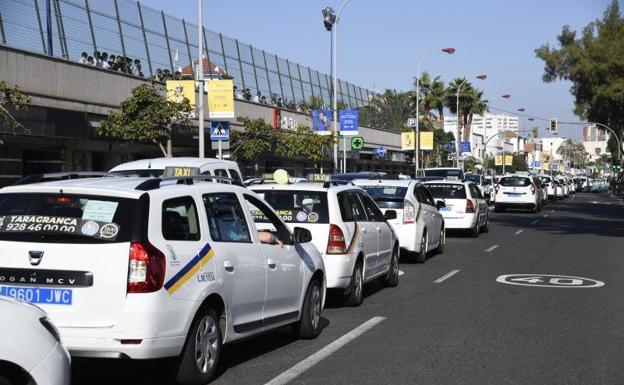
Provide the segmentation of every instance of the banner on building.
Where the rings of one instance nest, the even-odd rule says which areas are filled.
[[[419,148],[422,150],[433,150],[433,143],[434,141],[433,132],[420,132],[419,139],[420,139]]]
[[[322,135],[332,135],[332,126],[331,110],[312,110],[313,119],[313,129],[317,134]]]
[[[214,119],[233,118],[235,117],[233,91],[233,80],[211,80],[207,83],[209,118]]]
[[[513,160],[513,156],[511,155],[506,155],[505,158],[505,165],[508,166],[512,166]]]
[[[502,166],[503,162],[503,160],[501,159],[503,159],[501,155],[496,155],[495,158],[495,166]]]
[[[415,136],[413,131],[408,131],[410,132],[402,132],[401,135],[401,143],[402,151],[407,151],[416,149],[415,148],[415,139],[414,141]]]
[[[194,113],[196,107],[195,90],[195,80],[167,80],[166,83],[167,96],[168,100],[177,103],[183,103],[184,99],[188,99],[190,105]]]

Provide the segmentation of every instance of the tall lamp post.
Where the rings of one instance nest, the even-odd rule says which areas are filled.
[[[448,54],[452,54],[456,51],[455,48],[447,47],[449,48],[438,49],[434,49],[428,52],[423,56],[419,62],[417,69],[416,78],[416,124],[414,130],[415,146],[414,150],[415,168],[415,179],[418,175],[419,165],[419,109],[420,75],[420,71],[422,64],[427,57],[435,53],[442,52]]]
[[[203,57],[203,4],[203,0],[198,0],[198,25],[199,29],[198,44],[198,60],[197,75],[199,84],[198,107],[199,151],[199,158],[205,158],[204,119],[204,107],[203,103],[204,91]],[[220,145],[219,157],[222,158],[221,147]]]
[[[503,130],[503,134],[502,153],[502,174],[505,175],[506,170],[505,147],[505,141],[506,137],[505,130]],[[504,99],[508,99],[511,98],[511,94],[504,94],[500,96]],[[505,113],[505,124],[507,124],[507,117]]]
[[[460,146],[460,129],[459,110],[460,112],[459,105],[459,98],[461,87],[469,80],[466,77],[459,85],[457,88],[456,99],[456,105],[457,127],[457,131],[455,147],[456,153],[456,159],[455,166],[459,168]],[[487,79],[487,75],[483,74],[475,76],[476,79],[483,80]]]
[[[344,8],[351,0],[345,0],[341,5],[336,13],[331,7],[326,7],[322,11],[325,29],[331,32],[331,43],[332,79],[332,90],[333,130],[335,138],[338,138],[338,122],[337,99],[337,25],[341,13]],[[338,169],[338,143],[334,142],[334,169]],[[343,172],[346,172],[346,143],[345,145],[345,157],[343,167]]]

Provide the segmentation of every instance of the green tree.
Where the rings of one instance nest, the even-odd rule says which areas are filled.
[[[244,131],[238,131],[232,130],[231,134],[230,145],[231,156],[236,160],[247,160],[251,161],[256,160],[260,157],[270,152],[274,149],[274,145],[278,139],[276,130],[268,124],[261,118],[255,119],[251,119],[244,117],[240,117],[236,119],[244,124]]]
[[[420,100],[421,114],[426,117],[430,111],[435,110],[438,114],[438,118],[443,125],[444,119],[444,110],[446,102],[446,90],[444,82],[437,76],[432,79],[429,73],[424,71],[420,80]],[[416,86],[416,81],[414,81],[414,86]],[[415,102],[415,94],[414,96],[414,104]]]
[[[601,19],[591,22],[578,34],[566,25],[557,39],[557,46],[546,44],[535,50],[536,56],[545,62],[543,81],[549,83],[558,80],[566,80],[572,83],[570,90],[575,99],[574,113],[581,118],[605,124],[617,131],[620,136],[624,126],[624,57],[624,19],[621,14],[618,1],[612,0]],[[609,147],[612,154],[618,152],[613,141]]]
[[[446,92],[446,105],[452,113],[455,113],[458,118],[458,124],[462,127],[461,132],[463,140],[469,140],[471,132],[471,126],[474,114],[481,115],[488,111],[488,100],[483,99],[483,92],[475,89],[469,81],[465,81],[465,78],[458,78],[450,82]],[[459,99],[459,114],[457,110],[457,91],[460,86]]]
[[[22,109],[28,108],[31,101],[30,97],[23,94],[17,86],[11,87],[8,86],[5,81],[0,81],[0,127],[3,131],[7,128],[13,135],[17,134],[17,129],[21,128],[26,134],[30,131],[13,117],[13,113]]]
[[[312,110],[317,109],[322,109],[325,105],[323,101],[319,96],[313,95],[311,96],[310,96],[306,104],[307,104],[308,108]]]
[[[407,119],[414,115],[413,103],[411,101],[411,94],[388,89],[381,95],[376,96],[371,102],[359,109],[359,120],[362,125],[375,127],[390,130],[396,132],[400,132],[404,130]]]
[[[570,139],[566,139],[558,148],[557,153],[563,156],[564,163],[583,165],[586,163],[589,156],[582,143],[576,142]]]
[[[150,142],[158,144],[164,155],[168,157],[172,157],[172,145],[174,129],[190,124],[189,113],[193,111],[187,98],[181,104],[168,100],[163,91],[150,84],[144,84],[132,89],[132,95],[121,103],[119,112],[112,112],[96,130],[96,134],[118,139],[123,141],[142,142]]]

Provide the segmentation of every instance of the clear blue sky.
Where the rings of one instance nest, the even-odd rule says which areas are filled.
[[[384,0],[352,0],[342,13],[338,36],[338,77],[368,88],[407,90],[411,88],[418,61],[430,49],[450,46],[458,49],[454,55],[433,55],[424,63],[423,69],[448,81],[457,76],[470,76],[482,73],[489,75],[486,81],[475,80],[475,86],[483,89],[492,106],[512,110],[524,107],[527,114],[569,121],[579,120],[572,113],[573,99],[569,92],[570,83],[560,82],[546,84],[542,82],[543,63],[535,57],[534,49],[547,42],[554,43],[563,26],[567,24],[579,31],[591,21],[601,17],[610,0]],[[326,6],[339,7],[342,0],[204,0],[204,24],[207,28],[319,70],[329,73],[329,33],[323,28],[321,10]],[[142,0],[143,4],[195,23],[197,19],[195,0]],[[561,126],[563,136],[582,138],[582,126]],[[506,101],[499,96],[506,93],[513,96]],[[548,123],[535,121],[543,128]]]

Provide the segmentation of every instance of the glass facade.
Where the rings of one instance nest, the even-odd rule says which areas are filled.
[[[47,54],[78,62],[83,51],[92,57],[94,52],[105,52],[109,55],[122,56],[140,60],[145,77],[154,75],[158,69],[174,72],[191,64],[198,57],[198,26],[129,0],[50,0],[52,52],[48,52],[47,13],[46,0],[11,0],[0,2],[0,43],[16,48],[38,53]],[[331,88],[331,77],[305,66],[285,59],[221,34],[203,29],[204,57],[231,76],[239,89],[249,88],[253,96],[259,92],[267,98],[282,98],[285,102],[298,104],[309,101],[314,96],[321,99],[326,106],[330,106]],[[337,89],[339,100],[352,109],[367,103],[369,96],[369,90],[340,80]]]

